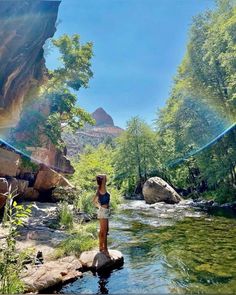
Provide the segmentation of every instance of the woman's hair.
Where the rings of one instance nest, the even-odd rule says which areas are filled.
[[[102,187],[103,184],[105,186],[107,179],[105,174],[100,174],[102,175],[97,175],[96,178],[98,186],[98,189],[99,191]]]
[[[96,178],[98,186],[99,186],[99,189],[101,189],[103,178],[102,176],[98,175]]]

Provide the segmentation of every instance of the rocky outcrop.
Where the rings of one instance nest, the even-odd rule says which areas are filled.
[[[56,30],[55,25],[60,1],[45,1],[37,0],[33,1],[29,0],[21,1],[6,1],[2,0],[0,4],[0,74],[0,136],[5,135],[7,139],[9,127],[16,126],[22,113],[23,105],[27,112],[27,118],[35,115],[30,113],[32,109],[42,114],[49,115],[49,105],[47,99],[43,102],[38,103],[37,99],[32,102],[32,97],[36,98],[39,86],[43,84],[47,78],[48,74],[45,66],[44,51],[43,47],[47,39],[53,36]],[[41,135],[45,138],[39,138],[41,147],[26,147],[27,152],[36,162],[45,164],[57,171],[61,173],[71,174],[75,171],[66,157],[66,153],[60,151],[54,146],[46,135]],[[16,177],[26,180],[23,174],[32,172],[29,170],[22,171],[20,164],[20,157],[21,153],[8,148],[0,150],[0,176],[5,177]],[[31,135],[26,127],[15,134],[15,146],[24,141]],[[31,184],[28,190],[22,182],[18,185],[20,193],[26,192],[27,199],[32,193],[34,200],[38,194],[36,190],[32,191]],[[30,104],[29,113],[25,106]]]
[[[60,259],[56,261],[50,261],[45,263],[45,264],[34,266],[33,265],[27,266],[27,270],[22,273],[22,280],[25,286],[25,292],[36,292],[44,290],[48,288],[53,287],[59,284],[63,284],[82,276],[82,274],[79,270],[82,266],[79,260],[74,256],[69,256]]]
[[[47,138],[44,134],[43,139],[40,140],[44,143],[45,147],[27,147],[26,149],[30,152],[32,159],[36,160],[37,162],[42,163],[48,166],[61,173],[69,174],[73,174],[75,170],[74,169],[69,160],[66,156],[66,149],[63,151],[61,151],[54,146],[51,142],[49,138]]]
[[[46,289],[54,287],[60,284],[64,284],[77,278],[83,276],[81,271],[85,271],[87,269],[91,269],[99,272],[106,269],[113,269],[122,265],[123,265],[124,261],[122,254],[118,251],[114,250],[109,250],[110,258],[100,252],[95,251],[87,251],[82,253],[79,259],[74,256],[70,256],[59,259],[55,261],[50,261],[45,263],[41,265],[33,266],[34,265],[27,266],[27,270],[23,270],[25,271],[21,274],[22,280],[25,285],[25,292],[35,292],[42,291]]]
[[[153,177],[148,179],[145,183],[143,187],[143,194],[145,201],[149,204],[151,204],[159,202],[164,202],[170,204],[174,204],[180,202],[181,198],[177,192],[166,182],[162,179],[158,177]]]
[[[31,91],[42,82],[46,68],[45,67],[44,53],[43,46],[48,38],[52,37],[56,30],[55,25],[57,17],[58,8],[60,1],[44,1],[36,0],[34,1],[27,0],[23,1],[0,1],[0,38],[1,42],[0,47],[0,70],[1,74],[0,81],[0,128],[13,126],[18,122],[24,100]]]
[[[2,175],[6,171],[8,175],[1,176],[0,177],[0,209],[4,206],[6,199],[6,195],[10,190],[13,194],[25,200],[32,201],[40,200],[43,201],[54,201],[67,200],[67,198],[73,202],[77,195],[78,195],[78,191],[74,187],[64,176],[52,169],[42,164],[38,166],[36,171],[32,172],[26,172],[25,168],[14,164],[13,157],[20,161],[19,155],[7,150],[3,150],[5,155],[10,156],[5,158],[0,157],[0,164],[2,161],[2,165],[0,168],[0,173],[2,170]],[[55,193],[52,197],[53,191],[56,187],[60,187],[60,193]],[[10,174],[16,176],[14,177],[9,175]],[[1,154],[1,148],[0,151]]]
[[[42,165],[40,170],[39,170],[37,174],[35,183],[34,184],[34,188],[39,191],[46,191],[52,189],[57,187],[55,186],[66,186],[73,187],[67,179],[52,169],[43,165]]]
[[[96,123],[95,125],[98,126],[102,127],[109,126],[114,126],[114,123],[112,117],[108,114],[106,113],[104,109],[100,107],[100,108],[97,109],[91,114],[94,119],[95,119]]]

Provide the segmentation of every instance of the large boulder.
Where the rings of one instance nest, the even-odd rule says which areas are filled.
[[[181,198],[177,192],[165,181],[159,177],[153,177],[148,179],[145,183],[143,187],[143,195],[146,202],[146,203],[151,204],[159,202],[164,202],[170,204],[174,204],[180,202]]]
[[[39,191],[46,191],[54,188],[58,186],[68,186],[72,187],[72,186],[67,179],[60,174],[54,170],[45,166],[42,166],[41,170],[38,172],[34,186],[35,189]]]
[[[106,269],[113,269],[122,265],[123,265],[124,261],[124,260],[123,256],[121,252],[116,250],[111,250],[109,249],[110,258],[103,253],[95,250],[90,251],[86,251],[82,253],[79,259],[83,267],[86,269],[86,268],[98,271]]]
[[[0,176],[16,176],[17,172],[18,172],[18,168],[20,164],[20,155],[17,154],[11,151],[1,148],[0,149]]]

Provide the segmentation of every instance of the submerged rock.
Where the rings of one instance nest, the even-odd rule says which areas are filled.
[[[159,177],[153,177],[148,179],[145,183],[143,187],[143,193],[145,201],[149,204],[152,204],[158,202],[164,202],[169,204],[173,204],[178,203],[182,200],[179,194],[165,181]]]
[[[92,251],[86,251],[82,253],[79,259],[81,263],[84,268],[88,268],[96,271],[100,271],[106,269],[113,269],[123,265],[124,261],[124,260],[123,256],[121,252],[116,250],[109,250],[110,257],[106,256],[104,253],[94,250]]]

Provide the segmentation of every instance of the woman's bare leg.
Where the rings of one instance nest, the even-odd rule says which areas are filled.
[[[109,233],[109,220],[107,218],[107,236]]]
[[[107,237],[108,223],[108,219],[100,219],[100,224],[99,241],[99,247],[100,251],[104,251],[104,252],[108,253],[107,242]]]

